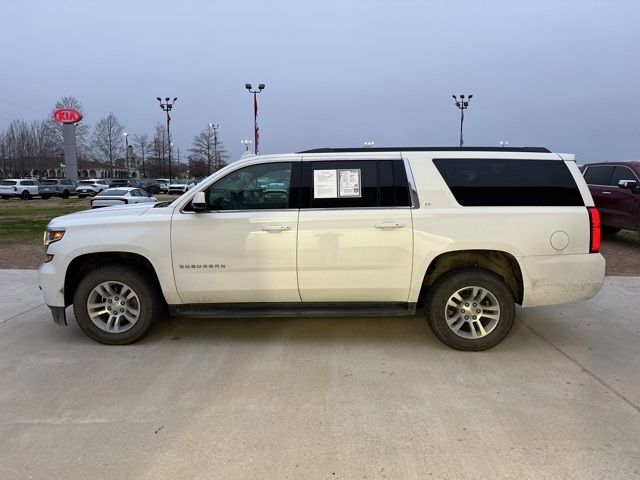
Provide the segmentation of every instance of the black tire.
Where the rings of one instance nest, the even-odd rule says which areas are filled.
[[[136,268],[126,265],[106,265],[93,270],[80,280],[74,295],[74,312],[77,322],[82,330],[91,338],[100,343],[112,345],[124,345],[139,341],[148,333],[157,319],[162,315],[164,303],[155,281],[146,273]],[[128,286],[136,294],[139,301],[138,307],[140,312],[137,320],[128,330],[118,333],[108,332],[98,327],[90,318],[87,306],[87,302],[92,291],[103,282],[120,282]]]
[[[20,198],[24,200],[30,200],[32,197],[31,193],[28,191],[26,190],[21,193]]]
[[[70,192],[68,190],[64,190],[61,196],[61,198],[66,199],[68,199],[70,195]]]
[[[604,226],[602,226],[602,233],[605,235],[613,235],[618,233],[621,229],[619,228]]]
[[[78,194],[78,196],[77,194],[78,198],[84,198],[88,195],[82,194]]]
[[[7,200],[11,198],[11,196],[4,196],[3,194],[2,199],[3,199]]]
[[[425,316],[434,334],[446,345],[456,350],[471,351],[478,351],[490,349],[502,341],[508,334],[514,324],[515,316],[515,304],[513,294],[502,278],[492,272],[478,268],[465,268],[452,271],[438,278],[429,289],[426,297]],[[476,322],[484,323],[482,328],[491,326],[491,320],[485,317],[475,321],[462,319],[469,318],[460,312],[464,310],[465,306],[473,308],[474,303],[460,303],[460,310],[453,307],[447,307],[447,303],[453,295],[461,290],[471,286],[484,288],[492,294],[499,307],[499,317],[493,329],[480,338],[462,338],[468,335],[478,335],[479,329]],[[454,332],[447,322],[449,314],[453,317],[460,314],[460,322],[453,322],[453,326],[462,325],[459,329],[460,334]],[[488,295],[483,301],[487,305],[492,302]],[[478,309],[482,309],[480,317],[484,311],[482,302],[478,302]],[[486,307],[490,312],[490,307]]]

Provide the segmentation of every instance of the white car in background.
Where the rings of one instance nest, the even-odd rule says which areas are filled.
[[[194,180],[176,180],[168,186],[168,193],[173,195],[174,194],[178,194],[180,195],[186,192],[195,186],[198,183]]]
[[[88,179],[86,180],[81,180],[78,184],[76,189],[76,193],[79,198],[82,198],[86,196],[93,196],[109,188],[109,185],[107,181],[102,179]]]
[[[123,205],[141,203],[153,203],[158,202],[156,198],[149,195],[144,189],[129,187],[120,187],[116,188],[109,188],[97,194],[91,201],[91,207],[94,208]]]
[[[23,199],[30,199],[34,196],[39,195],[38,189],[40,184],[36,180],[28,179],[8,179],[0,182],[0,197],[4,199],[8,199],[12,197],[19,197]]]
[[[169,186],[171,182],[170,179],[160,178],[154,180],[158,183],[159,187],[161,193],[168,193],[169,191]]]

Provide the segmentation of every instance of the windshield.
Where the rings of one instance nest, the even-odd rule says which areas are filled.
[[[56,185],[57,183],[57,181],[55,180],[43,180],[39,183],[46,185]]]
[[[127,194],[129,190],[119,189],[107,189],[97,194],[97,196],[123,196]]]
[[[79,182],[81,183],[79,184],[88,185],[93,185],[95,181],[93,180],[83,180]]]

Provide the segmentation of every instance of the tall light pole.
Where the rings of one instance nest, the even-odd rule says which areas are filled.
[[[452,95],[455,102],[455,106],[460,110],[461,117],[460,118],[460,137],[459,146],[462,147],[464,143],[463,138],[463,128],[464,114],[464,110],[468,108],[469,102],[473,97],[473,95],[468,95],[466,101],[464,95],[460,95],[459,100],[456,95]]]
[[[261,91],[265,88],[265,84],[258,84],[258,90],[252,90],[252,85],[248,83],[244,86],[249,92],[253,94],[254,102],[254,152],[257,156],[258,151],[259,135],[259,129],[257,123],[258,106],[257,103],[257,94],[262,92]]]
[[[214,125],[216,124],[210,123],[208,128],[213,129],[214,135],[214,140],[213,144],[214,150],[214,161],[216,165],[217,169],[219,169],[218,160],[218,143],[217,130],[221,124]],[[209,154],[209,140],[207,143],[208,173],[208,175],[211,175],[211,162]]]
[[[171,155],[172,151],[171,147],[170,128],[170,122],[171,120],[169,112],[170,112],[174,104],[178,97],[173,98],[173,100],[171,103],[169,97],[165,97],[165,103],[163,103],[161,98],[157,96],[157,100],[159,101],[161,109],[166,112],[167,134],[167,143],[169,147],[168,152],[169,179],[171,181],[172,176],[171,171]]]
[[[249,151],[250,145],[252,143],[251,141],[247,139],[243,139],[241,142],[241,143],[244,147],[244,151],[247,152]]]
[[[128,135],[130,135],[126,132],[124,132],[123,135],[125,139],[125,167],[127,170],[127,179],[129,176],[129,156],[128,139]]]

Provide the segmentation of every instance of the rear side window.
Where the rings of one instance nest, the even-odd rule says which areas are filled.
[[[303,184],[301,204],[301,208],[359,208],[411,206],[408,182],[403,162],[399,160],[340,160],[338,161],[325,161],[303,162]]]
[[[624,180],[633,180],[637,181],[638,180],[636,176],[630,168],[623,166],[616,166],[609,182],[609,185],[618,186],[619,181]]]
[[[609,181],[611,177],[614,167],[612,166],[589,166],[584,174],[584,177],[587,184],[594,185],[609,185]]]
[[[490,159],[433,159],[434,163],[452,192],[458,203],[463,206],[583,206],[584,202],[570,171],[563,161],[546,160]]]
[[[17,183],[18,182],[14,181],[5,180],[0,182],[0,185],[16,185]]]

